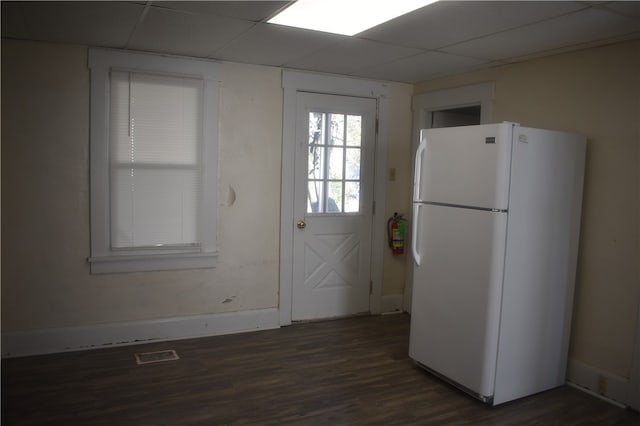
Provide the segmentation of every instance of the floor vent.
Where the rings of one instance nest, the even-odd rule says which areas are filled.
[[[139,353],[135,354],[136,361],[138,365],[144,364],[169,361],[174,361],[179,359],[179,357],[175,351],[176,350],[165,350],[163,351],[151,352],[143,353]]]

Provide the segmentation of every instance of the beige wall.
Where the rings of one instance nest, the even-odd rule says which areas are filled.
[[[390,123],[390,134],[387,159],[387,170],[381,172],[387,175],[385,218],[391,217],[394,212],[407,216],[411,207],[411,175],[412,171],[411,160],[411,128],[412,119],[411,102],[413,91],[413,86],[396,84],[391,86],[390,107],[391,112]],[[402,294],[404,289],[408,250],[405,246],[405,254],[394,256],[388,248],[384,249],[383,276],[383,295],[389,295]],[[388,173],[391,168],[395,169],[395,180],[390,182]],[[385,235],[385,244],[387,239]]]
[[[282,124],[282,106],[281,69],[223,62],[220,92],[219,167],[218,265],[216,269],[101,275],[90,275],[86,259],[89,255],[89,76],[86,47],[2,40],[2,202],[4,209],[2,220],[2,331],[20,331],[216,313],[278,307]],[[403,156],[408,158],[411,85],[391,84],[390,163],[398,169],[398,180],[391,185],[387,211],[408,209],[408,196],[396,190],[409,184]],[[401,293],[403,279],[390,279],[385,275],[383,294]],[[399,276],[404,272],[386,254],[385,267],[394,268]],[[235,202],[231,203],[231,192],[235,192]]]
[[[629,377],[640,290],[639,272],[640,258],[639,244],[640,226],[639,188],[640,130],[638,123],[640,107],[640,42],[636,41],[559,55],[428,82],[416,85],[416,93],[488,81],[495,81],[495,99],[493,105],[493,122],[514,121],[527,126],[580,132],[588,138],[587,159],[579,259],[570,356],[574,359],[624,377]]]
[[[282,116],[281,70],[273,68],[223,64],[220,95],[219,256],[217,269],[102,275],[90,275],[86,259],[89,255],[89,77],[86,48],[27,42],[2,41],[2,195],[4,207],[2,226],[2,325],[3,331],[38,329],[224,312],[274,307],[278,305],[279,225]],[[228,187],[236,191],[235,204],[227,205]]]

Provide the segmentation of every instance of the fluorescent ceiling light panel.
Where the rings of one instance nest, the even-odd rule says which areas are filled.
[[[298,0],[268,21],[270,23],[351,36],[370,28],[435,2],[437,0]]]

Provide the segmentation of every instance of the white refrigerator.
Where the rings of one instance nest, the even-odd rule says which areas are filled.
[[[523,127],[514,123],[485,125],[423,130],[416,154],[413,199],[412,253],[414,260],[413,289],[409,356],[420,366],[485,402],[495,405],[562,385],[565,380],[579,237],[586,138],[576,134]]]

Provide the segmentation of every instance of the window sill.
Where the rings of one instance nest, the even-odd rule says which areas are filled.
[[[95,257],[91,257],[87,259],[90,264],[91,270],[91,274],[101,274],[152,271],[199,269],[215,268],[218,252],[199,252],[197,253],[185,253],[142,255],[116,255]]]

